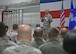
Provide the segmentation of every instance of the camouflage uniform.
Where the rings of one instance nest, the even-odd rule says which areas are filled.
[[[19,43],[19,44],[15,46],[9,47],[6,49],[5,50],[3,53],[6,54],[42,54],[41,51],[33,47],[29,44],[25,42],[23,42]]]
[[[5,37],[6,38],[2,37],[0,39],[0,54],[2,54],[3,50],[7,47],[15,45],[17,45],[11,41],[9,41],[9,39]]]
[[[12,41],[16,43],[17,43],[17,37],[18,33],[16,31],[12,31],[9,33],[9,37],[11,40]]]
[[[40,39],[35,39],[31,44],[32,46],[37,48],[44,43],[44,41]]]
[[[43,25],[44,33],[47,34],[48,32],[49,27],[50,29],[50,24],[52,21],[52,16],[49,14],[48,14],[44,16],[43,21]]]

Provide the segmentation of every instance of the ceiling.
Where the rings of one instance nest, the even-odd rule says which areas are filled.
[[[40,4],[40,0],[0,0],[0,9],[11,8],[18,8],[30,6],[39,5]]]

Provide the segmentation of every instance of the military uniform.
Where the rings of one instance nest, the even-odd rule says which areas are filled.
[[[50,29],[50,24],[52,21],[52,16],[49,14],[48,14],[44,16],[42,22],[43,20],[43,29],[45,34],[49,33],[48,32],[49,27]]]
[[[18,33],[16,31],[12,31],[9,33],[9,37],[11,40],[12,41],[16,43],[17,43],[17,37]]]
[[[44,43],[44,41],[40,39],[36,39],[31,43],[32,45],[33,46],[37,48]]]
[[[21,43],[17,43],[19,44],[11,47],[9,47],[6,49],[5,50],[3,53],[6,54],[42,54],[41,51],[33,47],[29,44],[26,42],[19,42]]]
[[[42,54],[67,54],[62,47],[62,43],[55,38],[51,38],[51,40],[50,40],[46,43],[40,46],[39,48],[42,52]]]
[[[10,46],[17,45],[11,41],[9,41],[9,39],[5,37],[1,37],[0,40],[0,54],[3,54],[1,53],[5,50],[4,49]]]

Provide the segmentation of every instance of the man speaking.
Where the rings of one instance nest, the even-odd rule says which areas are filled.
[[[52,21],[52,17],[49,13],[49,9],[45,9],[45,14],[43,18],[40,20],[43,22],[43,26],[44,34],[47,34],[48,32],[49,27],[50,29],[50,24]]]

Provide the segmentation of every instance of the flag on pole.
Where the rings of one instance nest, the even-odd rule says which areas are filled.
[[[72,30],[76,25],[76,12],[75,14],[76,11],[73,6],[73,0],[71,0],[71,7],[70,12],[72,17],[69,19],[69,28],[68,26],[69,30]]]
[[[73,1],[71,0],[71,7],[70,12],[74,15],[74,10]],[[73,17],[74,17],[75,16],[73,16]]]
[[[63,28],[65,23],[65,13],[63,7],[63,0],[62,1],[62,7],[60,17],[60,24],[61,28]]]

